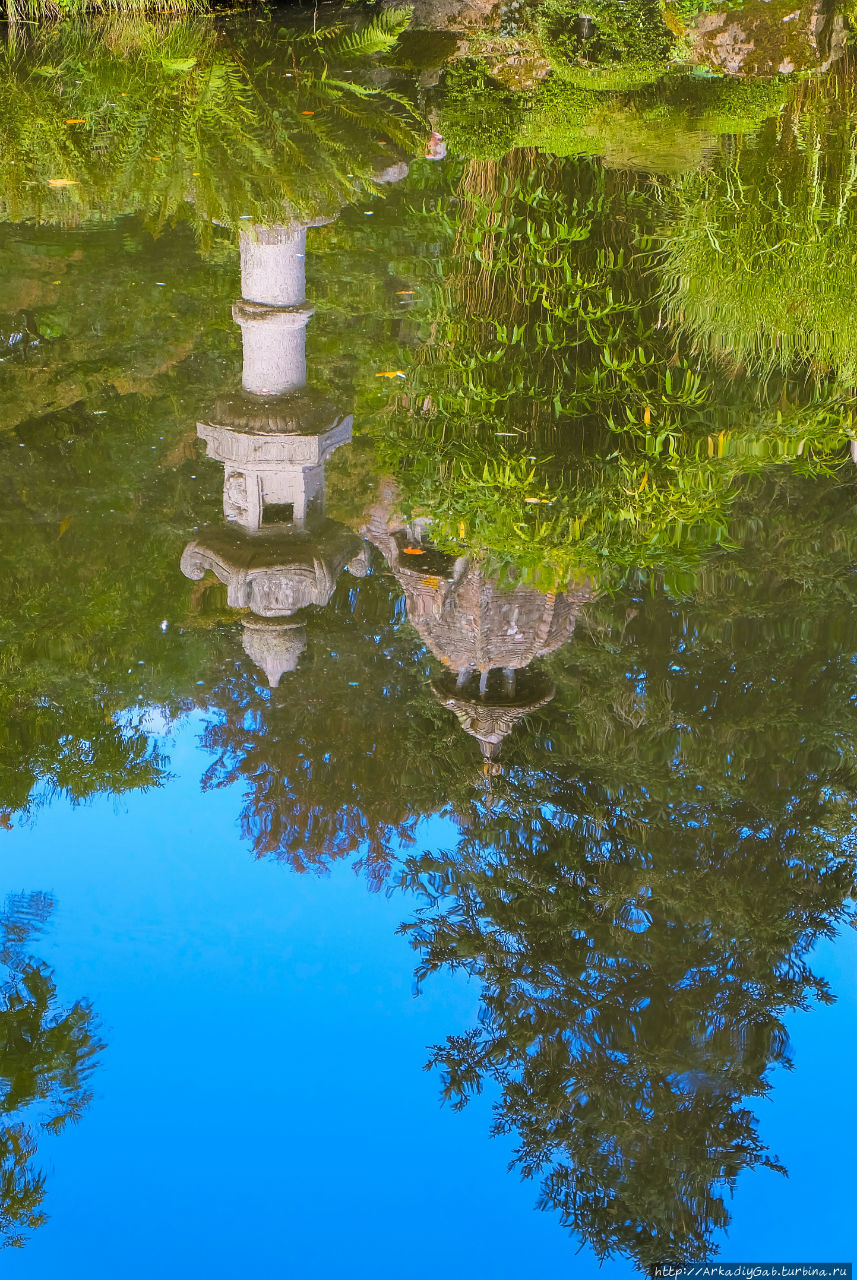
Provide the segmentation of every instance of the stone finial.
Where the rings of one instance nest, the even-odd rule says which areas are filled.
[[[485,760],[496,760],[504,741],[521,718],[547,704],[554,697],[555,689],[549,681],[529,672],[525,687],[517,692],[504,680],[505,687],[492,691],[471,691],[459,684],[453,687],[448,677],[434,682],[432,688],[440,704],[455,714],[465,732],[476,739]]]
[[[466,732],[477,738],[485,758],[494,759],[503,740],[519,718],[553,698],[553,687],[535,672],[527,670],[534,661],[560,648],[571,639],[580,609],[593,593],[589,581],[569,585],[565,592],[542,592],[525,583],[502,584],[471,556],[444,554],[430,544],[430,528],[418,520],[407,525],[395,516],[395,489],[389,482],[381,482],[380,497],[363,532],[384,557],[404,594],[408,618],[428,648],[446,669],[446,675],[432,687],[442,704],[455,713]]]
[[[277,620],[251,619],[243,622],[243,647],[246,654],[264,673],[271,688],[277,688],[283,675],[295,671],[306,646],[306,628],[302,623]]]

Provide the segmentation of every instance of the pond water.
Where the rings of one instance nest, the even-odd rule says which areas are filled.
[[[741,30],[708,21],[692,68],[598,67],[545,35],[548,62],[498,42],[407,30],[396,13],[357,27],[281,10],[250,18],[103,21],[10,36],[0,49],[0,1240],[9,1276],[518,1276],[529,1268],[624,1277],[663,1261],[849,1260],[855,1185],[849,1116],[857,1011],[853,907],[857,786],[857,148],[857,77],[842,16],[798,16],[780,52],[756,5]]]

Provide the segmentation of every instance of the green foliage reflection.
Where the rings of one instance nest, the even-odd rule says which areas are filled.
[[[215,224],[238,225],[243,218],[261,222],[334,212],[346,201],[374,189],[374,175],[388,163],[384,142],[410,151],[424,130],[409,101],[343,76],[346,70],[370,66],[372,57],[392,46],[405,21],[400,11],[386,10],[356,30],[333,27],[304,32],[254,22],[251,41],[241,24],[222,32],[204,18],[167,22],[143,20],[63,25],[45,32],[37,43],[0,46],[0,110],[4,118],[4,146],[0,163],[1,211],[8,220],[30,218],[66,225],[128,213],[140,213],[154,230],[177,217],[187,218],[207,244]]]
[[[43,928],[54,905],[51,897],[38,893],[9,896],[0,915],[0,962],[5,970],[0,1003],[0,1247],[22,1247],[27,1233],[48,1220],[42,1208],[45,1195],[45,1177],[34,1165],[39,1132],[58,1134],[68,1123],[76,1123],[92,1099],[88,1081],[102,1048],[92,1008],[85,1000],[66,1008],[59,1000],[51,969],[28,954],[31,937]]]
[[[857,792],[852,675],[857,636],[854,623],[853,534],[841,532],[854,504],[821,482],[787,483],[795,509],[787,515],[779,483],[758,491],[745,514],[752,521],[744,551],[704,577],[693,605],[677,606],[663,594],[601,603],[590,630],[550,664],[558,698],[541,712],[542,731],[511,740],[505,776],[493,781],[490,802],[468,806],[456,847],[408,859],[400,883],[423,896],[421,915],[404,927],[420,956],[419,979],[444,967],[463,969],[483,986],[479,1026],[436,1047],[432,1060],[442,1073],[444,1096],[460,1107],[489,1080],[499,1089],[494,1130],[516,1136],[515,1167],[540,1183],[540,1201],[602,1257],[625,1253],[642,1267],[711,1257],[729,1218],[726,1198],[743,1170],[780,1165],[766,1149],[750,1107],[771,1088],[773,1067],[790,1063],[784,1016],[832,995],[809,961],[815,940],[832,934],[850,912],[857,866],[852,813]]]
[[[712,169],[686,177],[670,192],[673,212],[666,236],[665,274],[671,313],[690,337],[717,355],[764,375],[801,363],[830,374],[847,387],[857,382],[857,356],[852,319],[855,307],[854,260],[857,231],[854,66],[849,58],[824,82],[803,84],[784,113],[766,124],[754,141],[739,145]]]
[[[500,161],[473,162],[445,173],[446,188],[430,190],[406,215],[416,244],[433,239],[439,260],[396,264],[414,272],[421,286],[411,314],[413,352],[400,356],[407,378],[387,413],[375,416],[373,431],[380,460],[401,482],[406,509],[429,518],[443,550],[465,549],[487,558],[491,567],[554,587],[587,573],[603,586],[614,585],[631,573],[663,572],[678,589],[692,582],[692,574],[729,536],[730,511],[746,478],[785,461],[802,472],[820,473],[843,462],[852,433],[853,397],[841,384],[803,377],[781,378],[762,389],[751,379],[726,378],[717,360],[706,361],[664,322],[657,231],[662,212],[660,186],[589,162],[564,162],[517,150]]]

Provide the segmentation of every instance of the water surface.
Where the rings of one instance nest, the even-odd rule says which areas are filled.
[[[855,719],[854,70],[841,40],[804,75],[679,75],[619,86],[542,71],[523,88],[495,61],[396,27],[316,31],[276,13],[263,19],[61,27],[4,47],[0,330],[0,818],[3,848],[0,1220],[11,1275],[199,1273],[519,1275],[524,1266],[626,1274],[661,1260],[849,1258],[846,1072],[853,1048]]]

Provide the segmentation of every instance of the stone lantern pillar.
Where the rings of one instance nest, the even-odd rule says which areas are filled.
[[[305,297],[305,267],[307,226],[320,225],[322,219],[306,224],[296,222],[271,226],[254,226],[240,233],[242,298],[233,308],[233,319],[241,326],[243,343],[243,366],[242,385],[249,394],[261,396],[280,396],[303,388],[306,383],[306,326],[313,312]]]
[[[272,688],[296,667],[306,643],[308,610],[327,605],[344,568],[359,576],[369,568],[364,542],[350,528],[324,517],[325,463],[335,449],[352,441],[352,419],[306,387],[305,327],[314,310],[305,299],[306,228],[322,223],[318,221],[251,228],[240,235],[242,298],[233,308],[233,317],[242,329],[243,352],[242,393],[215,405],[209,421],[197,423],[198,436],[206,442],[208,456],[223,465],[223,526],[204,531],[185,548],[180,565],[186,577],[198,580],[211,571],[226,585],[228,605],[250,611],[243,621],[245,653],[263,670]]]

